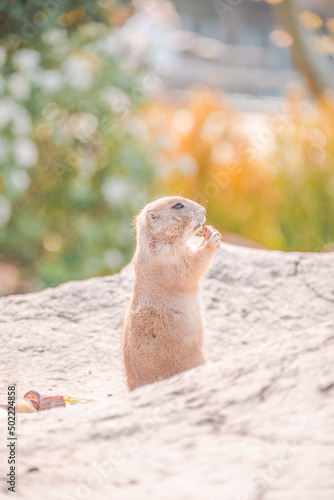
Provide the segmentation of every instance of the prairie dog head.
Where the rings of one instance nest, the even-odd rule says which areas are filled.
[[[146,205],[139,214],[136,220],[137,243],[147,245],[152,249],[162,245],[175,244],[185,244],[187,240],[195,235],[204,223],[206,211],[202,206],[188,199],[178,196],[163,197]]]

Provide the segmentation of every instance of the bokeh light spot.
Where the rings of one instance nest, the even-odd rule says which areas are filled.
[[[302,12],[301,12],[299,17],[301,22],[306,28],[313,29],[318,29],[322,27],[323,23],[322,19],[316,14],[314,12],[308,11],[304,11]]]
[[[195,121],[193,115],[188,111],[184,109],[179,109],[181,110],[176,111],[173,118],[172,122],[172,126],[175,132],[176,132],[182,136],[184,136],[188,134],[192,129],[194,125]]]
[[[274,5],[278,4],[282,2],[282,0],[266,0],[267,3],[273,5]]]
[[[293,44],[294,41],[292,36],[290,34],[283,30],[273,30],[270,34],[270,38],[273,44],[277,46],[282,48],[287,47]]]
[[[48,232],[43,238],[43,245],[47,251],[55,252],[59,251],[62,246],[63,240],[62,236],[60,233],[56,232]]]

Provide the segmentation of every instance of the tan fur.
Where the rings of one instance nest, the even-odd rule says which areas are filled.
[[[131,299],[125,316],[123,340],[123,352],[127,382],[129,389],[169,377],[180,372],[205,363],[202,351],[202,341],[203,333],[198,294],[199,280],[207,269],[220,241],[217,232],[212,232],[207,241],[203,238],[200,244],[195,249],[187,248],[187,241],[194,236],[205,221],[205,209],[193,201],[176,196],[161,198],[145,206],[136,219],[136,249],[133,259],[135,278]],[[177,203],[182,203],[185,208],[171,208]]]

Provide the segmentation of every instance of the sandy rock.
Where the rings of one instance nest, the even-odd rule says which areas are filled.
[[[120,350],[123,313],[132,287],[133,271],[130,265],[117,275],[69,283],[34,294],[11,296],[0,300],[0,359],[1,367],[0,402],[6,402],[7,386],[16,383],[20,398],[29,388],[52,394],[89,394],[103,398],[102,402],[26,415],[17,415],[17,499],[86,500],[90,499],[259,500],[334,500],[334,255],[272,252],[242,248],[224,244],[217,254],[208,276],[202,283],[202,299],[206,325],[205,346],[207,365],[131,392],[126,391]],[[5,475],[8,471],[6,441],[6,414],[2,412],[0,437],[1,471],[0,493],[8,495]]]

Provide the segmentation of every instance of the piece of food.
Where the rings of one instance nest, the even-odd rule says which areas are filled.
[[[36,391],[30,390],[32,391],[28,391],[24,396],[24,399],[28,400],[38,412],[39,408],[40,410],[40,404],[41,398],[45,397],[46,395],[42,393],[40,393]]]
[[[60,395],[58,396],[49,396],[41,398],[40,402],[39,411],[46,410],[58,407],[66,407],[66,404],[64,396]]]
[[[209,225],[204,227],[203,235],[206,239],[207,241],[211,234],[216,234],[220,237],[221,241],[223,238],[222,236],[213,226]]]
[[[72,405],[80,404],[98,401],[100,401],[103,399],[90,396],[78,395],[72,395],[66,394],[64,397],[66,403]]]
[[[15,405],[15,411],[19,413],[32,413],[37,411],[33,404],[30,400],[24,398],[22,399],[17,401]]]
[[[15,405],[15,410],[19,413],[29,413],[46,410],[59,407],[65,407],[71,405],[93,402],[102,400],[103,399],[90,396],[78,395],[68,395],[70,394],[52,396],[48,396],[37,391],[31,390],[26,393],[23,398],[17,401]],[[8,410],[9,404],[0,404],[0,409],[6,411]]]

